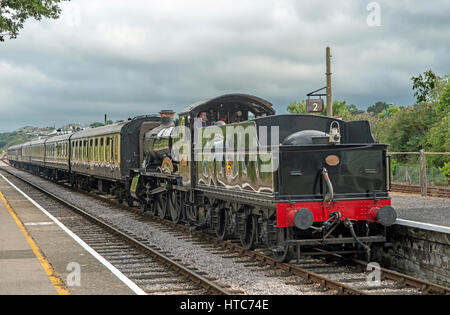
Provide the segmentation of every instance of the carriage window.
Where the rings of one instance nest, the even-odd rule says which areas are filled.
[[[97,161],[98,161],[98,138],[95,139],[94,154],[94,160]]]
[[[114,156],[114,160],[117,162],[119,162],[119,152],[118,154],[119,149],[119,145],[118,136],[115,136],[115,141]]]
[[[87,159],[87,151],[88,141],[86,140],[84,140],[83,145],[83,160],[86,161]]]
[[[115,144],[112,136],[110,139],[110,146],[111,148],[110,153],[111,157],[111,161],[114,162],[114,146]]]
[[[90,162],[93,158],[93,141],[91,138],[89,142],[88,155],[88,159]]]
[[[105,159],[108,163],[110,160],[110,138],[108,137],[106,137],[106,142],[105,155]]]
[[[104,154],[105,150],[104,145],[104,137],[103,137],[101,138],[100,139],[100,160],[103,161],[104,161]]]

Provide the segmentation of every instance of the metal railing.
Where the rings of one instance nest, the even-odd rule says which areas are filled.
[[[427,189],[430,187],[435,187],[448,188],[449,182],[446,176],[441,172],[439,168],[430,165],[431,163],[427,166],[427,157],[431,157],[434,159],[439,156],[448,162],[449,158],[450,152],[426,152],[422,150],[419,152],[389,152],[392,157],[392,179],[394,183],[401,183],[403,184],[420,186],[420,191],[423,196],[427,196]]]

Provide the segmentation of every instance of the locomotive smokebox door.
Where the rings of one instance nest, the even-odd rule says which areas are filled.
[[[306,103],[306,109],[308,113],[319,113],[324,111],[324,100],[322,99],[308,99]]]

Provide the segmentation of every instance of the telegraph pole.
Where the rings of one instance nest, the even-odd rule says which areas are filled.
[[[332,117],[333,117],[333,113],[332,92],[332,84],[331,75],[332,77],[331,68],[331,51],[330,47],[326,47],[326,60],[327,70],[326,74],[327,78],[327,116]]]

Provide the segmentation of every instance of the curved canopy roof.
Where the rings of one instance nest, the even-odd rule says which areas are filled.
[[[240,109],[244,110],[248,110],[258,115],[274,115],[275,111],[272,104],[265,100],[255,96],[244,94],[228,94],[222,96],[198,102],[191,105],[181,112],[180,115],[189,114],[194,116],[202,112],[210,109],[215,106],[220,107],[226,105],[234,105]]]
[[[115,133],[119,133],[122,129],[128,122],[123,122],[121,123],[113,124],[105,126],[103,126],[95,128],[91,128],[80,131],[74,133],[71,139],[72,140],[88,137],[92,137],[106,135]]]
[[[51,143],[63,141],[68,141],[72,135],[72,133],[68,134],[62,135],[52,137],[47,139],[47,140],[46,144]]]

